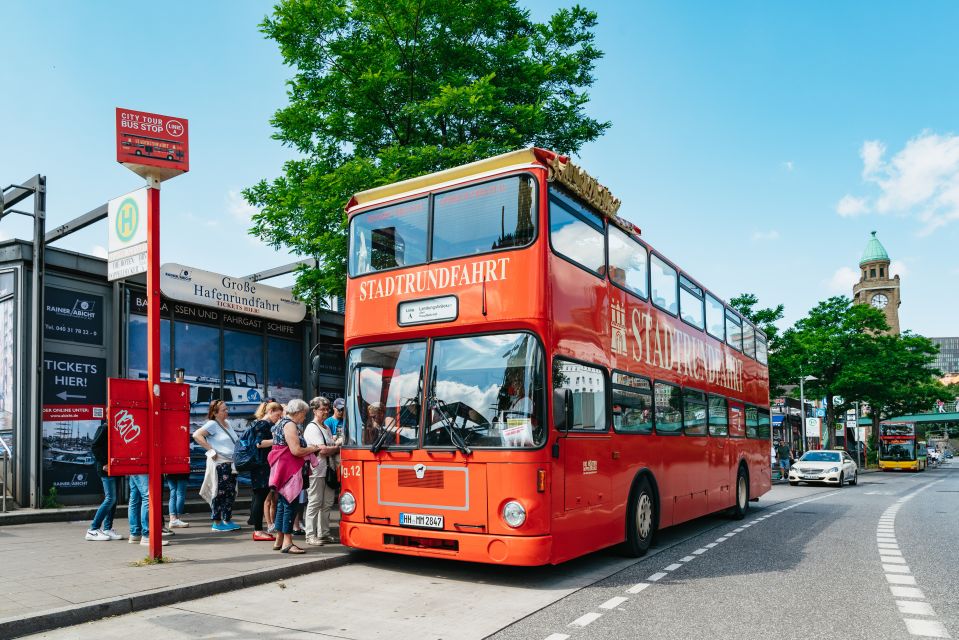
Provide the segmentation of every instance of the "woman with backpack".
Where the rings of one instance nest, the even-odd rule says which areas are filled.
[[[251,506],[251,514],[248,522],[254,529],[252,536],[253,541],[275,541],[275,537],[264,530],[264,505],[270,490],[269,483],[270,467],[267,456],[273,444],[271,429],[283,416],[283,407],[279,403],[273,402],[262,403],[255,415],[256,419],[249,428],[251,433],[250,437],[256,452],[256,456],[249,470],[250,474],[252,495]]]
[[[214,400],[210,405],[208,412],[208,421],[193,433],[193,439],[207,451],[207,471],[201,491],[201,495],[208,498],[211,505],[212,530],[220,532],[234,531],[242,528],[231,521],[233,507],[236,496],[236,484],[237,476],[233,464],[234,451],[239,438],[227,420],[228,408],[223,400]]]

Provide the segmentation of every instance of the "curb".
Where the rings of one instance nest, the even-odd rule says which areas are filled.
[[[334,555],[271,569],[258,570],[228,577],[196,582],[85,603],[79,606],[63,607],[19,617],[0,619],[0,638],[14,638],[94,621],[108,617],[122,615],[231,591],[264,584],[270,582],[343,566],[354,562],[361,554],[354,551],[347,551]]]
[[[29,524],[93,520],[99,505],[93,506],[71,506],[49,509],[21,509],[0,513],[0,527]],[[186,512],[191,514],[198,513],[209,513],[210,508],[205,502],[191,500],[186,502]],[[234,504],[234,511],[244,511],[250,507],[251,498],[238,498]],[[127,515],[128,504],[118,502],[115,519],[125,519]],[[166,499],[162,504],[166,509]]]

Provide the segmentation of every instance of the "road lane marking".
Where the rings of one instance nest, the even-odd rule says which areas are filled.
[[[896,603],[900,613],[911,615],[925,615],[934,616],[935,614],[934,610],[928,603],[924,602],[897,600]]]
[[[583,628],[590,624],[602,616],[602,613],[590,612],[571,622],[568,626],[573,627],[578,627]]]
[[[681,567],[682,565],[678,563],[673,563],[664,568],[663,570],[669,572],[673,571]]]
[[[949,638],[951,637],[942,623],[934,620],[928,620],[904,618],[904,621],[910,634],[917,636],[941,638]]]
[[[544,640],[567,640],[570,636],[566,634],[553,633],[545,638]]]
[[[687,562],[691,561],[695,559],[695,555],[690,555],[689,556],[685,556],[685,557],[680,559],[680,562]]]
[[[700,555],[705,552],[709,550],[705,548],[701,548],[691,552],[695,555]]]
[[[639,593],[649,587],[651,583],[644,583],[640,582],[626,590],[628,593],[635,594]]]
[[[628,601],[628,598],[620,596],[612,598],[599,606],[602,609],[611,610]]]
[[[667,573],[663,572],[658,572],[653,574],[647,578],[648,581],[653,582],[659,581],[659,580],[667,575]]]
[[[901,585],[917,585],[916,579],[911,572],[897,545],[895,538],[895,518],[900,507],[922,491],[945,480],[941,479],[926,484],[899,499],[887,508],[881,517],[877,526],[877,545],[885,577],[894,598],[915,598],[915,600],[895,600],[896,605],[909,634],[913,636],[940,638],[951,638],[944,624],[935,619],[923,619],[907,617],[920,615],[935,618],[936,614],[931,604],[925,602],[924,594],[918,587]]]
[[[708,549],[715,548],[713,547],[717,546],[717,543],[713,542],[714,543],[709,543],[703,546],[706,547]]]
[[[898,597],[909,597],[913,598],[924,599],[924,593],[918,588],[914,587],[894,586],[890,586],[890,590],[893,596]]]

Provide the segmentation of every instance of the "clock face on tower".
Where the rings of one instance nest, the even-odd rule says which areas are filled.
[[[888,297],[884,294],[875,294],[871,299],[871,305],[879,309],[885,308],[888,303]]]

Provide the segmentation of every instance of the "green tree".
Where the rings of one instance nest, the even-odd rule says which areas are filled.
[[[253,218],[252,233],[271,245],[319,259],[320,269],[301,271],[296,289],[302,295],[342,294],[345,289],[347,242],[344,206],[355,192],[532,145],[571,155],[611,126],[584,115],[595,62],[602,54],[594,45],[595,13],[578,6],[558,10],[547,22],[537,23],[513,0],[462,0],[454,3],[418,0],[282,0],[260,26],[263,33],[278,44],[286,64],[296,70],[288,88],[289,103],[273,115],[274,138],[302,153],[302,157],[285,164],[282,177],[261,181],[243,192],[247,200],[261,210]]]
[[[767,338],[768,354],[769,384],[770,394],[777,394],[783,385],[790,383],[786,366],[779,354],[779,328],[775,323],[783,318],[784,312],[784,305],[780,304],[773,308],[765,308],[755,309],[759,302],[756,294],[744,293],[731,299],[728,304],[763,331]]]
[[[784,374],[791,380],[811,375],[815,379],[806,383],[807,395],[824,395],[826,399],[827,448],[835,447],[834,425],[836,421],[836,411],[832,396],[841,394],[849,388],[850,378],[862,368],[864,362],[874,361],[878,355],[881,343],[878,337],[880,333],[889,329],[882,312],[868,305],[856,305],[846,296],[837,296],[821,302],[791,328],[783,333],[777,354],[782,360]]]
[[[928,410],[942,393],[942,385],[935,379],[939,372],[931,368],[938,350],[937,346],[925,337],[906,332],[900,335],[876,335],[877,348],[870,358],[864,358],[851,363],[845,370],[841,380],[837,384],[835,392],[848,400],[859,400],[869,405],[872,424],[870,447],[876,449],[879,422],[883,419]]]

